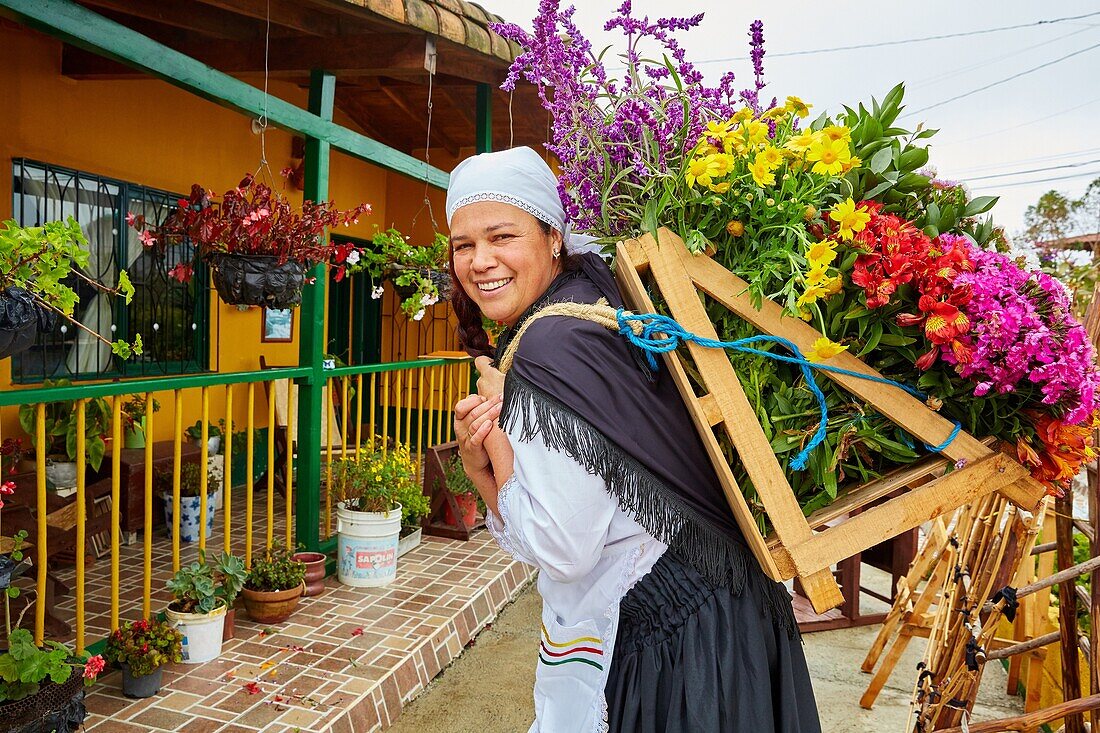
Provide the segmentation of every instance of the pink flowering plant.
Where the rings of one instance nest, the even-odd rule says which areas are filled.
[[[572,226],[609,244],[667,226],[696,254],[705,253],[746,281],[753,300],[774,299],[791,316],[811,322],[822,336],[805,356],[819,362],[850,351],[894,381],[924,392],[929,405],[974,434],[1011,442],[1034,476],[1057,492],[1093,454],[1091,427],[1097,423],[1096,385],[1100,380],[1091,343],[1073,316],[1061,284],[993,250],[1005,247],[1004,233],[987,215],[997,198],[972,196],[962,184],[936,176],[925,142],[936,130],[902,127],[904,87],[900,83],[883,97],[810,118],[810,106],[797,97],[766,94],[764,28],[759,20],[750,25],[747,36],[752,77],[743,84],[728,70],[711,86],[688,58],[681,36],[702,23],[703,17],[639,19],[625,1],[604,26],[625,36],[618,54],[596,53],[573,22],[574,9],[544,0],[529,32],[513,24],[497,24],[493,30],[523,46],[502,88],[507,90],[524,80],[534,84],[553,120],[548,148],[560,161],[559,186]],[[830,411],[824,441],[811,451],[803,471],[787,467],[787,476],[806,513],[830,504],[845,481],[864,482],[928,454],[906,431],[826,379],[817,378]],[[818,430],[816,400],[796,367],[757,355],[730,352],[730,360],[780,460],[796,455]],[[720,339],[733,340],[757,334],[752,326],[710,300],[707,309]],[[755,491],[743,471],[736,477],[752,505]],[[740,471],[733,449],[727,446],[731,466]],[[610,57],[625,69],[612,75]]]

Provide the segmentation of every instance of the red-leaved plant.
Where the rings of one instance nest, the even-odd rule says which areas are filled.
[[[324,229],[356,223],[361,215],[371,213],[369,204],[361,204],[352,209],[340,210],[331,202],[305,201],[300,210],[295,210],[287,198],[248,173],[236,187],[219,196],[197,184],[193,184],[189,198],[178,199],[176,208],[161,226],[153,228],[141,215],[128,213],[126,223],[138,231],[143,245],[150,247],[190,243],[196,247],[195,257],[206,260],[217,254],[275,257],[279,265],[293,259],[309,268],[330,259],[334,246],[323,237]],[[169,272],[169,276],[181,282],[190,282],[195,267],[193,261],[176,264]],[[284,178],[291,172],[287,169],[283,171]]]

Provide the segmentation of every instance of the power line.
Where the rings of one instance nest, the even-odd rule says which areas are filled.
[[[1056,111],[1032,120],[996,130],[986,132],[982,134],[961,140],[938,143],[940,147],[956,145],[983,139],[1005,132],[1011,131],[1042,122],[1057,116],[1095,104],[1100,101],[1100,97],[1098,97],[1074,106]]]
[[[1100,147],[1031,158],[1008,161],[1001,161],[991,164],[966,168],[959,170],[952,170],[951,174],[956,176],[979,173],[987,171],[1011,167],[1026,164],[1044,163],[1050,161],[1094,154],[1100,152]]]
[[[1079,173],[1067,175],[1034,180],[1013,182],[1002,184],[996,184],[991,187],[987,185],[975,190],[986,190],[1010,188],[1040,183],[1045,183],[1091,176],[1100,176],[1100,170]]]
[[[1100,11],[1082,15],[1042,20],[1029,23],[970,31],[890,41],[826,48],[776,53],[768,52],[767,57],[772,58],[798,56],[892,46],[971,36],[1014,30],[1083,19],[1100,15]],[[707,63],[714,63],[749,60],[748,56],[709,59],[692,62],[696,65]]]
[[[1074,52],[1018,73],[983,86],[924,107],[914,110],[905,112],[902,117],[911,116],[946,104],[992,88],[1079,55],[1100,47],[1100,42],[1089,47]]]
[[[1092,30],[1096,27],[1090,25],[1039,43],[1024,47],[1003,55],[986,59],[980,62],[944,73],[922,79],[906,86],[909,90],[921,88],[934,83],[957,77],[970,71],[990,65],[1011,58],[1018,56],[1028,51],[1058,42],[1079,34]]]
[[[1076,168],[1100,162],[1100,158],[1076,163],[1045,167],[1013,172],[994,174],[983,176],[967,178],[967,182],[1000,178],[1063,169]]]

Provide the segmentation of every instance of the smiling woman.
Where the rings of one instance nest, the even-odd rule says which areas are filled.
[[[456,430],[463,467],[487,505],[486,525],[503,549],[540,570],[538,588],[543,600],[541,638],[531,657],[536,666],[534,731],[669,733],[673,731],[774,731],[778,733],[820,733],[813,694],[786,589],[763,576],[731,516],[715,474],[668,372],[650,372],[643,356],[618,335],[588,321],[555,316],[532,318],[544,306],[561,302],[623,304],[610,271],[597,253],[580,254],[569,228],[553,173],[534,150],[521,148],[467,158],[452,174],[446,207],[451,231],[452,302],[459,317],[463,347],[478,357],[479,391],[455,405]],[[498,344],[501,353],[516,342],[511,368],[503,378],[489,360],[490,345],[481,325],[484,316],[508,325]]]

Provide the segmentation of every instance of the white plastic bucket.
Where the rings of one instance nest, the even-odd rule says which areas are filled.
[[[182,662],[188,664],[196,664],[214,660],[221,654],[226,608],[222,606],[207,614],[177,612],[168,607],[165,612],[169,621],[179,629],[183,636],[182,649]]]
[[[375,587],[387,585],[395,579],[401,518],[401,506],[387,512],[363,512],[346,509],[341,501],[337,508],[338,554],[338,578],[341,583],[353,587]]]
[[[201,514],[201,496],[181,496],[180,539],[185,542],[197,542],[200,538],[199,518]],[[174,504],[171,493],[163,495],[165,511],[165,520],[170,538],[175,529]],[[215,498],[214,491],[210,490],[207,496],[206,529],[206,537],[212,534],[215,509]]]

